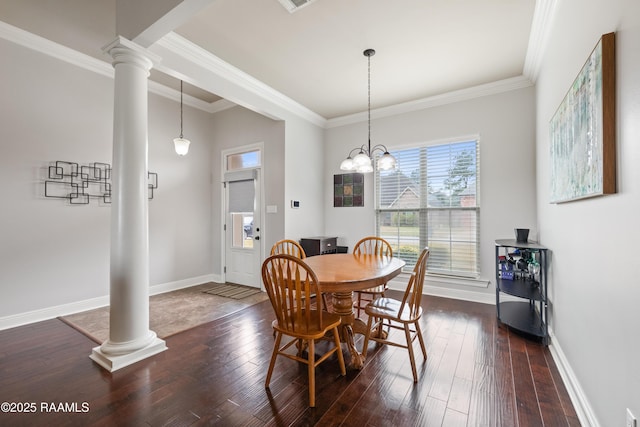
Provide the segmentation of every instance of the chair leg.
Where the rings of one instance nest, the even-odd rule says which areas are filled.
[[[342,351],[340,338],[339,333],[337,327],[333,329],[333,330],[335,345],[336,345],[339,364],[341,371],[341,375],[344,376],[346,375],[346,368]]]
[[[427,354],[426,349],[419,322],[415,322],[416,333],[418,336],[419,341],[423,356],[426,361],[427,357]]]
[[[363,346],[362,354],[363,358],[366,358],[367,350],[371,332],[373,317],[369,315],[368,319]]]
[[[309,386],[309,407],[315,407],[315,345],[315,340],[311,339],[313,340],[309,340],[308,368]]]
[[[269,385],[275,363],[279,349],[282,337],[282,333],[278,331],[275,340],[274,347],[265,383],[265,388],[269,388]],[[273,333],[276,333],[275,329]]]
[[[298,339],[296,345],[298,351],[297,352],[297,356],[302,358],[304,350],[307,348],[307,344],[306,340],[300,339]]]
[[[414,382],[418,382],[417,375],[417,371],[415,362],[415,358],[413,348],[413,344],[411,338],[411,333],[410,329],[409,324],[405,323],[404,326],[407,343],[407,347],[409,354],[410,360],[414,381]]]

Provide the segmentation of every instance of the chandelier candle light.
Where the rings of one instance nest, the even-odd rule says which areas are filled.
[[[377,167],[382,170],[390,170],[395,168],[397,163],[396,159],[390,154],[385,146],[381,144],[371,147],[371,66],[370,68],[371,58],[375,53],[375,49],[366,49],[363,53],[368,59],[368,144],[364,144],[357,148],[352,149],[347,158],[343,160],[340,166],[340,170],[350,171],[354,171],[362,173],[368,173],[373,171],[373,167],[372,158],[376,150],[383,152],[382,156],[378,160]],[[351,155],[358,149],[359,153],[352,158]]]
[[[178,155],[183,156],[187,154],[189,149],[190,141],[187,139],[183,138],[183,82],[181,79],[180,90],[180,135],[178,138],[174,138],[174,142],[175,150]]]

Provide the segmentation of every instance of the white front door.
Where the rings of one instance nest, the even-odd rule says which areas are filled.
[[[260,240],[261,216],[260,217],[261,207],[259,169],[253,169],[248,175],[246,171],[239,173],[230,173],[226,174],[225,191],[225,278],[227,282],[260,288],[261,284],[261,244]]]

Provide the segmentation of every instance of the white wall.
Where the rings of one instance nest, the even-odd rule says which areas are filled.
[[[552,305],[552,326],[556,350],[568,367],[569,383],[580,405],[585,407],[584,421],[586,425],[625,426],[625,408],[630,408],[636,417],[640,417],[640,317],[639,313],[640,293],[636,242],[640,241],[640,227],[637,220],[640,207],[640,98],[640,3],[636,0],[567,0],[558,3],[550,38],[537,81],[537,185],[539,226],[542,243],[551,248],[552,256],[550,281]],[[616,31],[617,75],[617,168],[618,194],[562,204],[549,204],[549,122],[573,81],[602,34]]]
[[[15,315],[106,296],[109,288],[110,208],[92,200],[89,205],[71,206],[64,201],[43,197],[47,166],[57,159],[87,164],[94,162],[112,163],[113,79],[77,67],[0,39],[0,56],[2,60],[2,78],[0,82],[0,192],[3,198],[3,207],[0,211],[0,320]],[[185,106],[185,135],[193,140],[190,155],[180,159],[173,150],[172,140],[179,132],[179,104],[154,95],[149,95],[149,168],[158,174],[159,187],[150,203],[150,284],[154,285],[211,274],[210,222],[211,196],[209,176],[210,162],[210,115]]]
[[[283,238],[298,240],[304,237],[323,235],[325,206],[323,195],[327,182],[324,173],[324,160],[326,148],[324,144],[324,130],[303,121],[291,119],[287,121],[286,134],[286,148],[284,161],[285,175],[285,191],[284,210],[286,214],[285,231]],[[300,207],[295,209],[291,207],[291,200],[296,200],[300,202]]]
[[[186,106],[183,113],[183,136],[191,141],[188,154],[184,156],[177,156],[172,139],[179,136],[180,128],[180,104],[154,94],[149,94],[149,169],[158,173],[158,188],[149,204],[150,248],[150,284],[155,285],[208,275],[212,273],[211,259],[214,249],[211,245],[212,227],[212,210],[211,155],[212,151],[211,114]]]
[[[223,236],[222,231],[223,221],[221,204],[223,200],[221,172],[221,151],[231,148],[259,143],[264,143],[263,160],[264,196],[263,205],[276,205],[279,211],[275,214],[267,214],[262,211],[262,222],[261,239],[267,252],[273,243],[284,236],[284,222],[285,212],[283,208],[284,200],[284,168],[283,163],[285,134],[283,121],[275,121],[239,106],[213,115],[211,121],[211,137],[213,141],[211,177],[213,181],[212,194],[213,209],[212,213],[213,231],[212,237],[213,255],[213,271],[217,276],[222,274],[221,259],[222,261]]]
[[[383,144],[392,149],[419,143],[426,143],[465,136],[476,135],[480,136],[481,270],[482,278],[491,280],[492,286],[481,291],[486,294],[494,293],[494,240],[500,238],[513,238],[513,227],[535,228],[536,221],[535,188],[534,113],[535,107],[533,86],[503,93],[385,118],[373,119],[371,128],[372,144]],[[362,237],[375,233],[373,175],[365,175],[365,206],[357,208],[351,207],[333,208],[333,185],[327,185],[324,196],[327,234],[339,236],[339,241],[350,248]],[[367,122],[328,129],[327,134],[327,156],[324,180],[332,184],[333,175],[343,173],[339,168],[340,163],[347,155],[349,150],[365,142],[367,135]]]

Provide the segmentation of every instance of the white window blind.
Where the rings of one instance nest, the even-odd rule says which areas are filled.
[[[234,213],[253,213],[255,200],[255,185],[254,180],[246,180],[242,181],[233,181],[228,183],[229,187],[229,212]]]
[[[479,276],[479,143],[475,140],[471,140],[391,151],[398,161],[397,169],[390,171],[376,171],[376,202],[377,234],[391,243],[395,255],[403,259],[413,267],[422,248],[429,247],[428,271],[432,273],[468,277]]]

